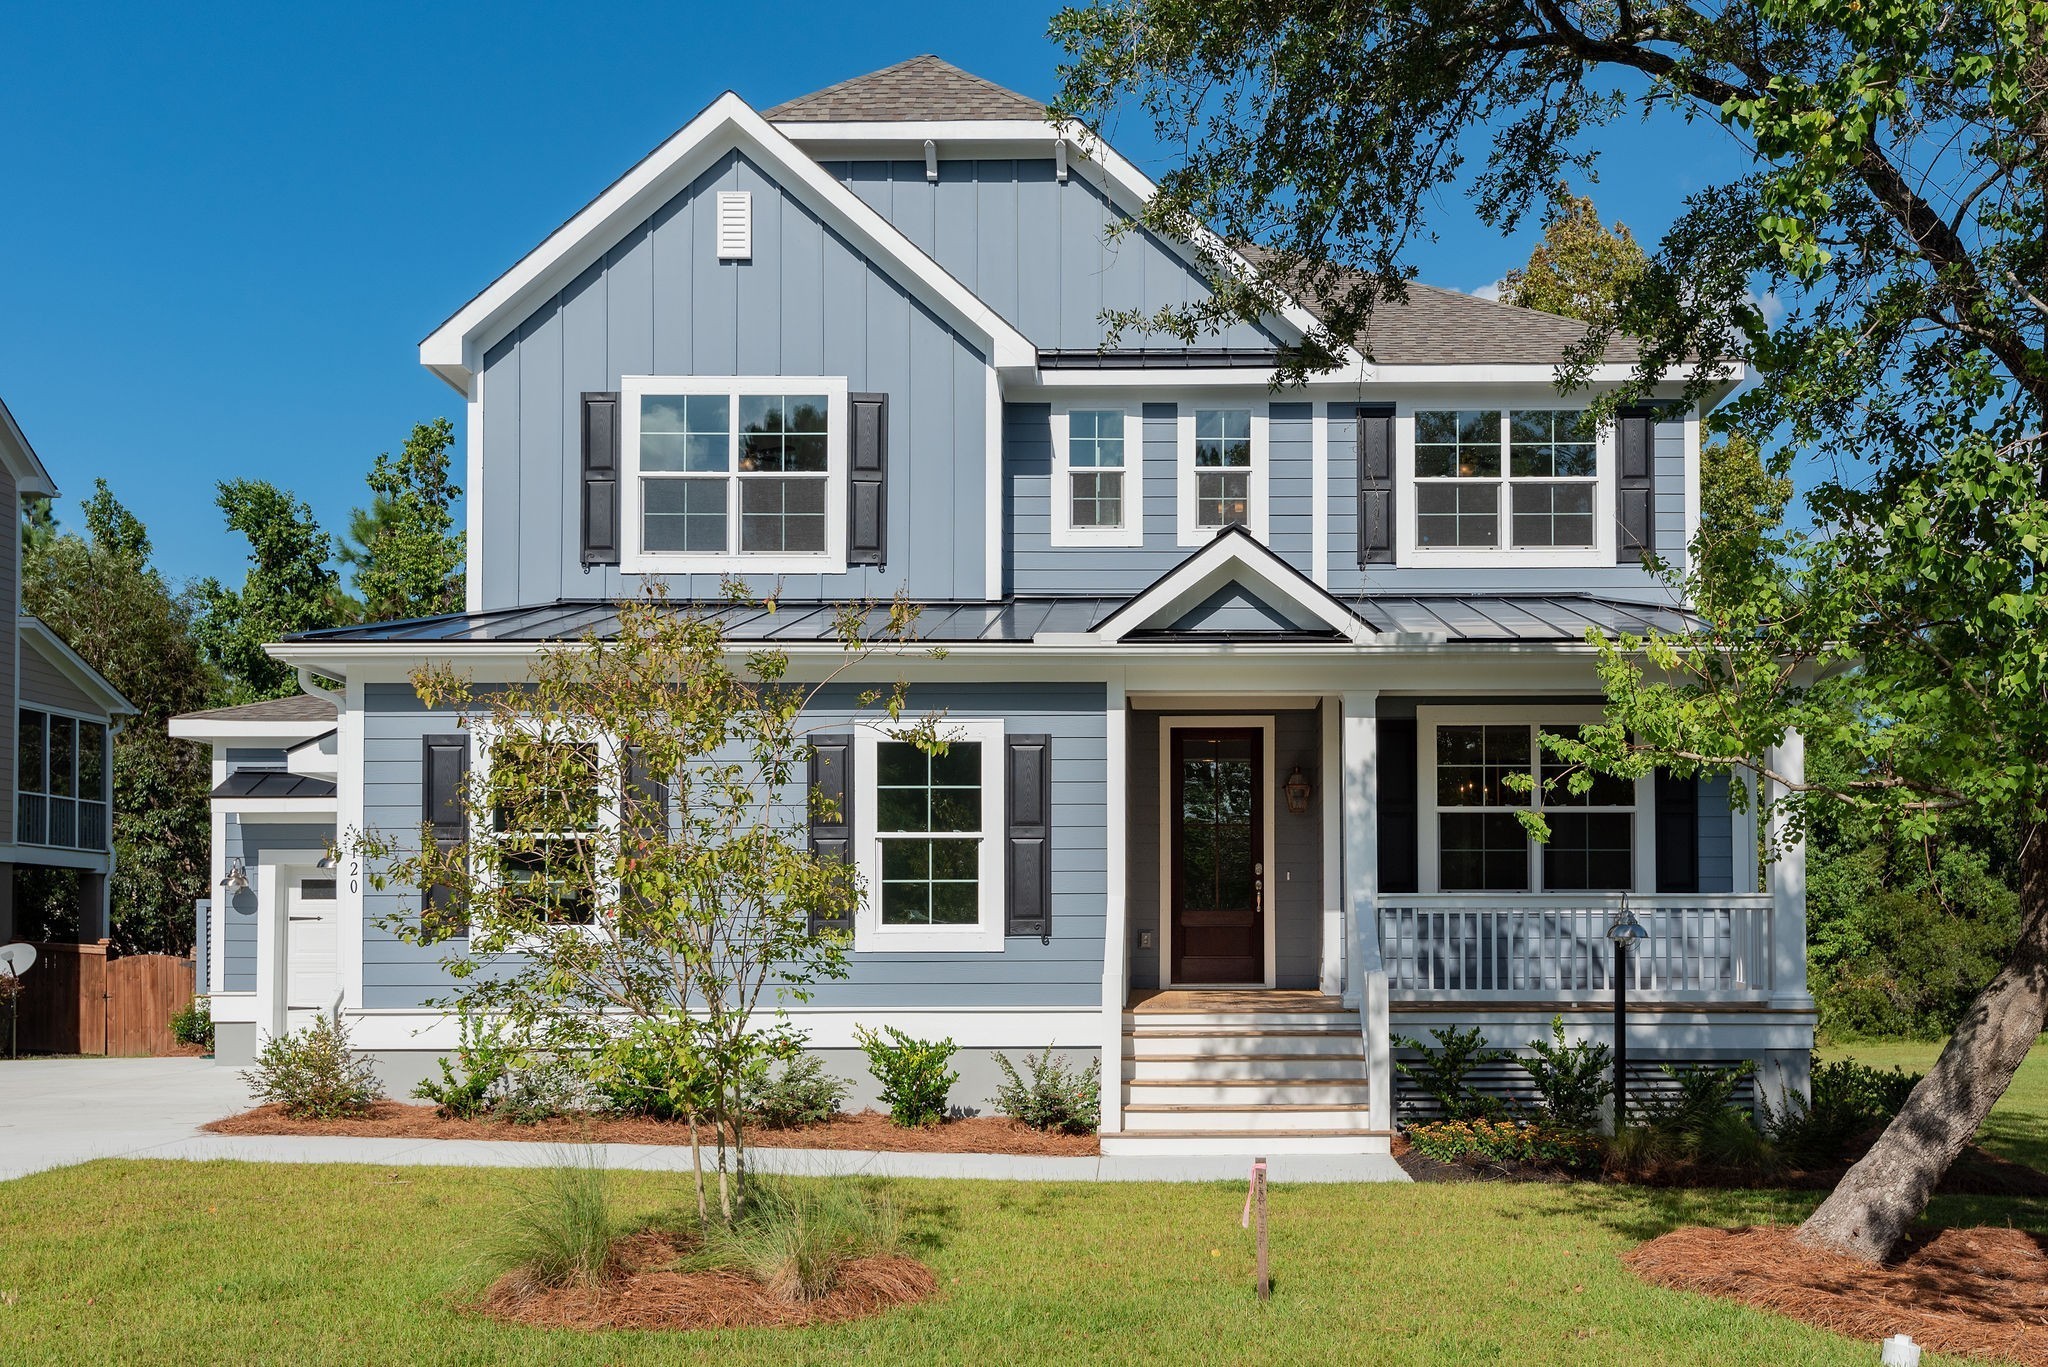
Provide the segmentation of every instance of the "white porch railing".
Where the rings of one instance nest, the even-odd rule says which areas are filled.
[[[1407,997],[1452,995],[1509,999],[1546,999],[1612,990],[1613,950],[1605,932],[1617,914],[1619,898],[1608,894],[1532,896],[1460,894],[1384,894],[1377,909],[1379,956],[1390,992]],[[1679,894],[1630,897],[1628,904],[1649,935],[1631,954],[1630,991],[1681,997],[1716,998],[1762,996],[1770,989],[1772,899],[1769,894]]]

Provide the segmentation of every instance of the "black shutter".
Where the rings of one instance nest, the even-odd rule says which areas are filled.
[[[1379,867],[1377,887],[1381,893],[1405,893],[1419,891],[1418,754],[1418,723],[1410,719],[1382,719],[1377,722],[1377,746]]]
[[[669,789],[665,778],[650,772],[642,748],[632,747],[627,751],[624,795],[626,827],[635,836],[648,841],[665,841],[669,833],[668,807]]]
[[[422,823],[439,851],[444,852],[464,846],[468,833],[466,792],[470,765],[470,737],[465,731],[449,734],[429,734],[422,737]],[[466,913],[456,889],[443,885],[423,889],[422,923],[435,922],[447,933],[457,935],[466,932]]]
[[[1617,563],[1640,563],[1652,547],[1652,481],[1655,410],[1650,408],[1621,409],[1617,422]]]
[[[851,780],[853,737],[849,732],[813,736],[807,773],[810,850],[822,860],[836,860],[850,867],[853,863],[853,786]],[[814,935],[826,930],[853,932],[853,920],[850,910],[846,916],[829,918],[812,915],[810,929]]]
[[[848,506],[848,564],[882,566],[886,563],[887,395],[860,393],[849,395],[851,433]]]
[[[1658,893],[1686,893],[1699,891],[1699,805],[1698,782],[1696,778],[1680,778],[1660,769],[1654,775],[1655,885]]]
[[[1388,404],[1360,405],[1357,410],[1358,537],[1357,556],[1360,565],[1393,563],[1395,502],[1393,440],[1394,405]]]
[[[582,395],[581,432],[582,456],[581,535],[581,562],[585,567],[620,564],[619,466],[620,460],[620,394],[613,392],[587,392]]]
[[[1022,734],[1005,737],[1006,824],[1005,873],[1006,935],[1017,936],[1036,935],[1049,944],[1051,927],[1050,858],[1051,784],[1051,736],[1042,734]]]

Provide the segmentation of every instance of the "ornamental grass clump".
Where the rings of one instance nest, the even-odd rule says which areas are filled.
[[[613,1176],[604,1164],[601,1151],[593,1148],[581,1152],[557,1151],[552,1165],[535,1170],[518,1185],[518,1201],[498,1234],[494,1251],[499,1262],[535,1285],[546,1288],[593,1287],[605,1281],[614,1270],[616,1237],[613,1213]]]
[[[268,1039],[251,1068],[240,1075],[257,1098],[279,1105],[290,1119],[321,1120],[356,1118],[369,1114],[381,1091],[371,1062],[353,1055],[347,1030],[337,1011],[320,1015],[306,1029]]]
[[[803,1180],[757,1173],[749,1186],[746,1204],[732,1224],[706,1224],[699,1249],[684,1261],[692,1269],[722,1268],[740,1272],[786,1303],[804,1303],[825,1297],[837,1286],[847,1265],[862,1258],[899,1256],[903,1241],[895,1209],[883,1190],[843,1179]]]

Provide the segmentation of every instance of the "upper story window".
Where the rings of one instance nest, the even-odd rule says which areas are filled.
[[[1267,534],[1266,414],[1262,408],[1247,404],[1197,403],[1180,414],[1179,539],[1181,545],[1201,545],[1226,526],[1243,525],[1263,542]]]
[[[18,712],[17,803],[17,839],[19,843],[98,851],[107,849],[109,816],[107,729],[103,723],[25,707]]]
[[[837,572],[845,567],[847,391],[843,377],[640,377],[623,384],[625,569],[646,572]]]
[[[1583,410],[1543,409],[1421,410],[1414,415],[1414,547],[1422,552],[1594,550],[1599,545],[1601,489],[1598,431]]]
[[[1116,406],[1068,407],[1054,412],[1052,434],[1054,450],[1050,536],[1051,544],[1136,546],[1142,543],[1143,496],[1139,425],[1136,415]]]

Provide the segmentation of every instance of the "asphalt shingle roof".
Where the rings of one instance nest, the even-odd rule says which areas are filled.
[[[1042,103],[964,71],[928,53],[785,102],[766,111],[765,116],[770,122],[885,122],[967,120],[1039,120],[1045,116]]]
[[[301,693],[292,696],[240,705],[181,714],[178,720],[261,721],[297,722],[308,721],[331,722],[336,719],[336,707],[332,702]]]

